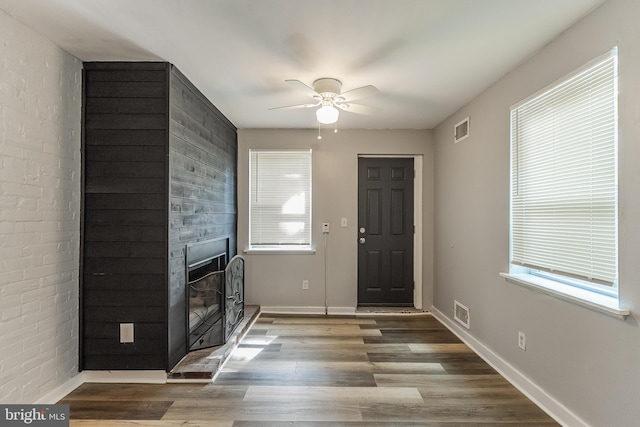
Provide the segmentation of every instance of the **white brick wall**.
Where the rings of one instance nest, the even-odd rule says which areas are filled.
[[[0,403],[34,403],[78,374],[78,320],[80,177],[81,62],[0,10]]]

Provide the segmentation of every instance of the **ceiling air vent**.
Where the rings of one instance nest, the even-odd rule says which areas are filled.
[[[463,326],[468,329],[470,328],[470,315],[469,310],[467,307],[455,300],[454,301],[454,319]]]
[[[454,142],[457,143],[463,140],[469,136],[469,117],[467,117],[455,125],[454,130]]]

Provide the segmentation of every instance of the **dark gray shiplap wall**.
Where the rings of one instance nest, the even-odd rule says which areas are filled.
[[[237,139],[236,128],[200,92],[177,68],[172,67],[170,93],[170,179],[169,302],[169,352],[170,364],[176,364],[187,351],[182,335],[186,329],[185,248],[187,244],[229,236],[231,258],[236,252],[237,207],[236,202]]]
[[[167,63],[147,62],[85,62],[83,129],[83,202],[81,276],[81,369],[171,369],[186,353],[186,310],[184,264],[184,246],[190,243],[229,235],[232,257],[236,250],[236,170],[237,148],[236,129],[176,68]],[[135,343],[119,344],[119,323],[135,323]]]
[[[166,301],[168,225],[167,216],[168,116],[168,66],[164,63],[84,63],[83,178],[84,183],[83,202],[81,277],[81,368],[92,370],[125,369],[163,369],[167,364],[167,316]],[[134,323],[135,343],[121,344],[119,338],[119,323]]]

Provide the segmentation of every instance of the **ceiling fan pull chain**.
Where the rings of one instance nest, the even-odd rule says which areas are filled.
[[[319,121],[318,123],[318,134],[317,139],[319,140],[323,139],[322,138],[320,134],[320,130],[321,126]]]

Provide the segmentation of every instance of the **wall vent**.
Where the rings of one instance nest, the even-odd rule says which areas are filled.
[[[463,140],[469,136],[469,117],[467,117],[455,125],[454,130],[454,142],[457,143]]]
[[[462,304],[455,300],[454,301],[454,319],[463,326],[468,329],[470,329],[470,313],[468,308]]]

